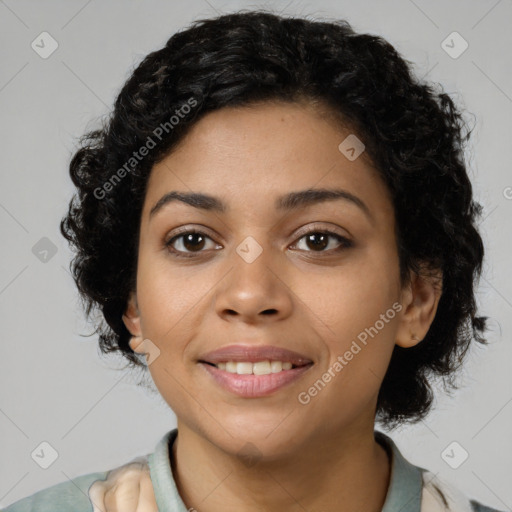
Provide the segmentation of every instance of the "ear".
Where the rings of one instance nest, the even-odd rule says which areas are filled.
[[[426,335],[434,319],[442,292],[442,273],[441,269],[432,270],[426,275],[412,272],[410,282],[403,290],[402,294],[404,311],[402,315],[402,319],[396,337],[396,344],[401,347],[408,348],[417,345]]]
[[[122,316],[122,319],[127,329],[133,335],[129,342],[130,348],[135,352],[142,354],[144,353],[143,339],[141,327],[140,314],[138,307],[137,300],[135,292],[131,292],[125,312]]]

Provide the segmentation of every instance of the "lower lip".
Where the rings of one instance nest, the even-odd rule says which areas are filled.
[[[312,367],[312,363],[304,366],[265,375],[241,374],[231,373],[205,363],[200,363],[206,370],[222,388],[236,395],[247,398],[253,398],[267,396],[300,378],[308,369]]]

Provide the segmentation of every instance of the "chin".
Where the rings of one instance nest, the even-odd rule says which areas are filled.
[[[295,452],[301,437],[305,435],[305,431],[296,420],[288,422],[285,418],[286,414],[278,415],[265,414],[265,419],[258,415],[237,416],[233,421],[225,417],[222,423],[224,430],[219,426],[214,435],[216,439],[209,439],[216,444],[224,451],[232,455],[240,455],[268,460],[274,460],[288,456]],[[289,414],[291,419],[294,414]]]

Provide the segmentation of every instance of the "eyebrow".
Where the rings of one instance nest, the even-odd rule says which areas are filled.
[[[329,189],[321,188],[311,189],[292,192],[277,198],[274,206],[276,210],[287,212],[332,200],[344,200],[353,204],[360,208],[373,223],[373,216],[368,206],[358,197],[344,189]],[[201,193],[194,193],[171,191],[162,196],[152,208],[149,214],[150,219],[167,204],[177,201],[187,204],[195,208],[207,211],[212,211],[218,213],[226,213],[229,207],[219,198]]]

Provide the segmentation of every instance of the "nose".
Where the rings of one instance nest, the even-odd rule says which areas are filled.
[[[265,248],[254,261],[242,258],[235,250],[229,261],[231,269],[221,282],[215,298],[215,306],[217,314],[227,321],[237,321],[252,324],[282,320],[291,314],[293,303],[293,294],[289,285],[286,281],[287,277],[286,270],[278,265],[276,258],[272,253],[273,249]],[[282,264],[287,264],[284,260]]]

